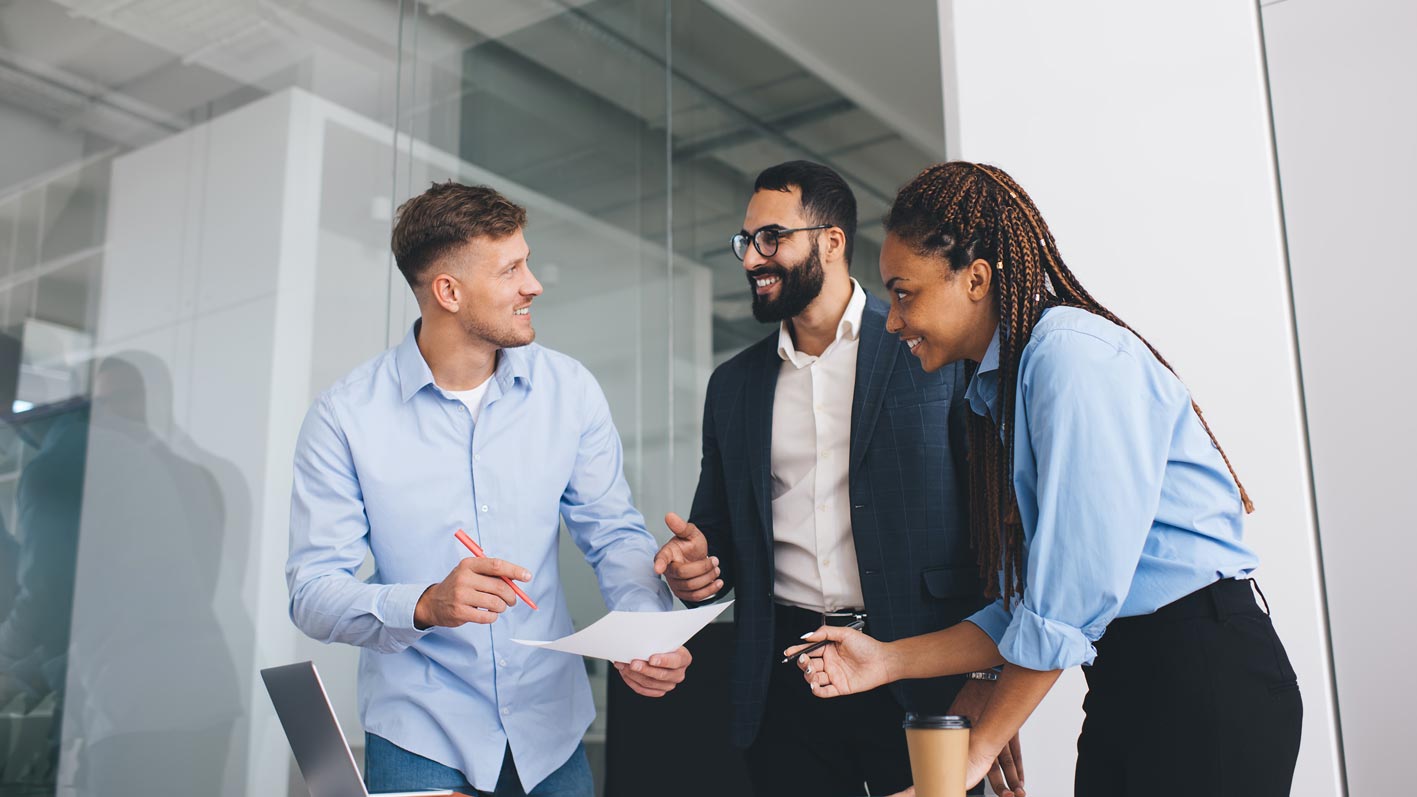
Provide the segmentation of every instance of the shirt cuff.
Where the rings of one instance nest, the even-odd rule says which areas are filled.
[[[388,631],[398,631],[400,637],[409,640],[425,634],[433,629],[416,629],[414,615],[417,603],[429,585],[407,584],[388,585],[379,602],[379,619]]]
[[[1011,621],[1012,617],[1010,613],[1005,607],[1002,600],[997,600],[965,619],[977,626],[991,638],[997,647],[1000,643],[1002,638]]]
[[[1062,670],[1081,664],[1091,664],[1097,655],[1091,640],[1081,629],[1041,616],[1020,603],[1016,609],[1012,620],[999,643],[1000,654],[1007,662],[1026,668],[1041,671]]]

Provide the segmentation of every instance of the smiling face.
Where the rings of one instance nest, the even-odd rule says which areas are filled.
[[[775,253],[765,257],[751,244],[743,256],[743,265],[753,296],[753,314],[759,322],[778,322],[798,316],[818,297],[826,279],[817,239],[822,230],[801,230],[781,237]],[[743,231],[752,235],[763,229],[790,229],[815,226],[802,207],[800,189],[793,187],[790,191],[760,190],[755,192],[749,203],[745,217]]]
[[[894,234],[887,234],[880,254],[880,272],[891,301],[886,327],[889,332],[899,335],[926,371],[933,372],[950,363],[964,359],[979,361],[984,355],[998,322],[994,299],[991,293],[992,273],[987,261],[977,260],[958,270],[951,272],[947,260],[915,252]]]
[[[521,230],[501,238],[478,237],[451,250],[435,267],[431,287],[443,307],[453,313],[469,337],[495,348],[510,348],[530,344],[536,338],[531,316],[531,303],[544,289],[532,273],[528,262],[529,249]]]

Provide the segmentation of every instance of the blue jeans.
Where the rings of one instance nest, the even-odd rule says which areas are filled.
[[[594,797],[594,783],[583,743],[579,744],[566,763],[549,775],[528,794],[522,789],[510,748],[506,750],[495,792],[476,791],[461,772],[403,749],[377,735],[366,733],[365,772],[366,787],[371,794],[420,790],[445,789],[479,797]]]

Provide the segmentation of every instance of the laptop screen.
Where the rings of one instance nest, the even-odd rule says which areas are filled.
[[[261,670],[261,674],[310,793],[311,797],[368,797],[357,767],[313,663],[308,661]]]

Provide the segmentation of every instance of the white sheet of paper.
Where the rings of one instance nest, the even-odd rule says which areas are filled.
[[[520,644],[611,661],[626,662],[676,650],[734,602],[728,601],[686,610],[659,612],[635,612],[613,611],[591,625],[571,635],[553,641],[511,640]]]

